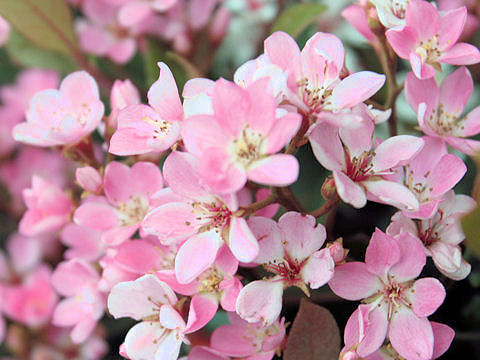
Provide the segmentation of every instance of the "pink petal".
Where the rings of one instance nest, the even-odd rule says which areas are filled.
[[[359,335],[358,342],[359,340],[357,351],[360,356],[366,356],[372,353],[380,347],[384,341],[387,333],[388,323],[386,313],[376,306],[360,305],[358,309]]]
[[[165,304],[160,307],[160,311],[159,316],[161,326],[166,327],[164,328],[172,330],[179,329],[185,329],[185,323],[183,318],[176,308],[169,304]]]
[[[158,322],[141,322],[131,327],[125,338],[125,343],[124,341],[126,355],[131,359],[155,359],[155,354],[158,348],[167,335],[165,329],[160,326]]]
[[[119,64],[125,64],[134,56],[137,49],[137,41],[133,38],[123,38],[112,45],[108,50],[108,56],[115,62]]]
[[[335,182],[335,186],[339,196],[345,202],[350,204],[356,208],[361,208],[366,205],[367,199],[364,191],[362,187],[353,181],[341,171],[334,170],[333,175]]]
[[[419,35],[420,40],[429,39],[436,35],[439,30],[439,26],[440,18],[439,14],[436,8],[431,4],[427,2],[423,1],[411,1],[408,5],[406,10],[405,19],[408,26],[415,28]]]
[[[118,19],[120,24],[125,27],[131,27],[131,26],[139,23],[152,13],[151,7],[148,1],[134,1],[122,6],[118,14]]]
[[[108,151],[113,154],[121,156],[125,156],[142,154],[147,153],[152,151],[148,143],[148,140],[151,136],[146,134],[141,134],[137,131],[130,127],[127,128],[118,128],[114,133],[111,138]]]
[[[453,154],[447,154],[442,156],[439,162],[428,177],[429,183],[433,189],[430,193],[430,197],[433,198],[438,197],[450,190],[462,179],[467,170],[466,166],[462,160]]]
[[[324,226],[320,224],[316,225],[316,219],[312,216],[291,211],[282,215],[278,221],[278,225],[282,234],[282,242],[286,252],[290,259],[300,263],[321,248],[326,238],[326,231]]]
[[[299,168],[298,160],[292,155],[284,154],[276,154],[268,157],[263,160],[257,161],[248,169],[247,174],[248,179],[261,184],[277,186],[286,186],[295,182],[298,178]]]
[[[283,283],[279,281],[256,280],[256,281],[251,282],[242,289],[237,299],[236,307],[236,311],[239,316],[250,323],[262,321],[263,325],[267,326],[271,324],[277,319],[280,314],[282,307]]]
[[[386,281],[388,272],[392,266],[399,262],[401,255],[400,249],[393,238],[381,231],[377,228],[371,238],[365,254],[365,262],[369,271],[378,275]]]
[[[142,162],[142,161],[134,164],[131,169],[131,173],[134,189],[136,194],[140,194],[145,196],[149,198],[163,187],[163,180],[162,175],[159,168],[154,164],[150,162]]]
[[[120,244],[132,237],[136,232],[139,227],[138,223],[133,225],[116,227],[108,230],[103,234],[101,238],[104,243],[111,246],[115,246]]]
[[[128,201],[133,193],[133,187],[130,169],[129,167],[119,162],[113,161],[107,165],[105,170],[104,181],[104,185],[105,193],[110,202],[115,204],[122,203]]]
[[[473,82],[470,73],[466,67],[460,67],[443,80],[440,90],[440,101],[444,106],[444,111],[451,114],[457,115],[461,114],[473,90]]]
[[[385,81],[385,76],[383,75],[368,71],[362,71],[353,74],[342,80],[339,84],[335,86],[331,97],[332,105],[335,109],[339,109],[350,108],[366,100],[376,93],[383,85]],[[360,82],[362,86],[359,90],[358,85]]]
[[[460,7],[445,12],[441,15],[440,19],[438,32],[439,36],[438,39],[439,46],[442,50],[450,48],[454,44],[456,43],[463,31],[467,16],[467,11],[466,7]]]
[[[464,43],[458,43],[444,53],[438,61],[453,65],[470,65],[478,63],[480,60],[480,53],[478,49],[474,46],[470,44]]]
[[[345,168],[345,156],[343,147],[338,132],[338,128],[326,123],[315,124],[309,136],[310,143],[313,151],[316,158],[326,169],[331,170],[341,169]]]
[[[267,141],[267,146],[265,152],[269,154],[275,153],[281,150],[293,137],[297,132],[300,127],[302,119],[300,115],[295,113],[287,113],[287,114],[278,119],[274,122],[273,126],[268,134]]]
[[[371,42],[375,41],[376,37],[374,33],[371,30],[368,24],[368,20],[366,15],[366,11],[360,6],[355,4],[347,7],[341,12],[342,17],[343,17],[359,32],[369,41]]]
[[[170,122],[181,121],[183,118],[183,109],[178,92],[178,89],[172,73],[166,64],[160,61],[158,64],[160,71],[159,79],[152,85],[148,92],[148,97],[149,103],[155,110],[159,114],[162,119]]]
[[[215,350],[207,347],[201,346],[194,346],[191,350],[188,355],[188,360],[230,360],[230,358]]]
[[[198,157],[209,148],[227,147],[230,139],[223,132],[217,124],[215,117],[208,115],[196,115],[190,117],[183,122],[181,134],[185,144],[185,146],[189,152]]]
[[[228,243],[230,249],[234,255],[239,261],[247,263],[253,261],[259,253],[259,245],[256,238],[252,233],[247,224],[244,218],[232,217],[230,223],[230,229]]]
[[[259,252],[253,261],[255,264],[264,264],[274,260],[275,259],[283,259],[284,255],[284,250],[282,242],[282,235],[276,221],[271,219],[262,217],[250,217],[248,220],[248,225],[252,233],[253,233],[259,244]]]
[[[267,78],[261,78],[248,86],[247,91],[249,98],[249,107],[246,120],[248,127],[262,134],[268,134],[276,120],[276,103],[271,89],[270,80]]]
[[[411,53],[416,47],[419,36],[417,30],[412,27],[408,26],[404,26],[403,28],[394,28],[387,30],[385,34],[388,41],[398,56],[404,59],[409,59]]]
[[[404,282],[418,277],[426,263],[426,257],[425,252],[420,250],[424,247],[423,246],[419,239],[407,232],[406,232],[395,238],[395,239],[401,251],[401,257],[399,262],[390,268],[390,275],[398,282]]]
[[[348,300],[358,300],[366,298],[373,294],[383,286],[379,278],[375,275],[369,272],[365,263],[359,262],[349,262],[335,268],[335,273],[333,278],[329,281],[329,285],[333,292],[339,296]]]
[[[405,94],[407,101],[411,107],[415,112],[418,112],[418,108],[421,103],[426,103],[427,106],[426,113],[430,114],[433,109],[437,109],[439,98],[440,91],[434,78],[431,78],[422,80],[417,78],[414,73],[410,72],[407,75],[405,82]]]
[[[77,224],[95,229],[104,231],[113,227],[117,226],[118,221],[117,216],[112,207],[105,203],[91,202],[87,202],[78,207],[74,214],[74,220]]]
[[[465,117],[465,121],[463,125],[463,129],[462,134],[464,136],[472,136],[478,134],[480,131],[480,106],[475,108]]]
[[[410,291],[411,293],[410,297],[412,304],[412,311],[419,317],[427,317],[434,313],[443,302],[445,298],[446,294],[444,287],[436,278],[423,278],[416,281]]]
[[[190,305],[187,324],[185,329],[185,333],[191,333],[196,331],[204,327],[215,315],[217,311],[218,307],[218,301],[215,296],[211,295],[203,294],[198,294],[193,296]]]
[[[211,337],[211,347],[223,354],[236,357],[242,357],[251,355],[257,352],[258,350],[255,343],[245,336],[245,332],[242,329],[235,325],[222,325],[214,330]],[[210,360],[210,358],[206,358],[205,360]]]
[[[473,156],[477,154],[480,150],[480,141],[460,138],[455,138],[457,137],[449,136],[451,137],[447,137],[446,141],[453,147],[462,152],[468,155]]]
[[[77,259],[61,262],[57,267],[52,275],[51,280],[52,285],[59,294],[69,297],[79,294],[84,286],[95,286],[100,278],[96,270],[86,261]]]
[[[334,274],[335,263],[330,253],[329,249],[323,249],[314,253],[307,259],[306,263],[302,266],[301,273],[302,278],[304,282],[308,284],[311,289],[317,289],[324,285],[331,280]]]
[[[395,315],[390,322],[389,333],[389,337],[392,345],[399,354],[405,358],[413,360],[428,360],[432,358],[433,352],[433,345],[434,341],[432,328],[427,318],[419,318],[410,310],[404,307],[399,307]]]
[[[166,335],[160,342],[156,342],[158,347],[154,359],[157,360],[177,360],[179,355],[182,342],[182,338],[177,331],[169,331]],[[150,357],[145,358],[150,360]]]
[[[417,211],[419,207],[418,201],[414,194],[406,187],[401,184],[394,182],[383,180],[374,180],[370,181],[365,181],[361,183],[371,195],[373,195],[372,200],[380,202],[394,206],[402,210],[413,211]]]
[[[192,281],[212,265],[215,260],[216,256],[221,244],[221,240],[216,230],[211,230],[191,237],[180,247],[175,260],[175,272],[179,283],[186,284]],[[203,256],[198,256],[199,252],[201,252]]]
[[[375,156],[372,160],[373,170],[375,172],[380,172],[383,170],[387,170],[396,166],[401,162],[412,158],[423,147],[424,143],[422,139],[414,136],[404,135],[391,137],[381,143],[375,150]]]
[[[174,151],[165,159],[163,170],[166,182],[168,183],[170,187],[175,193],[187,198],[196,199],[206,195],[206,191],[201,185],[197,172],[198,160],[189,153]]]
[[[447,325],[435,322],[431,322],[434,338],[433,359],[437,359],[447,351],[450,345],[454,338],[455,334],[454,330]]]

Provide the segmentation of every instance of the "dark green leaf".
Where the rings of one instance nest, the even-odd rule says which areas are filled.
[[[320,13],[321,13],[327,8],[324,5],[312,3],[300,3],[286,8],[279,16],[272,26],[271,31],[272,33],[276,31],[283,31],[295,38],[309,25],[315,21]]]

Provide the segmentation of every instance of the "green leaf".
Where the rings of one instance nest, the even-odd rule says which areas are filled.
[[[476,206],[478,207],[471,213],[465,216],[462,220],[462,225],[466,238],[466,242],[468,246],[477,257],[480,258],[480,207]]]
[[[0,0],[0,14],[18,31],[31,42],[40,48],[67,55],[71,55],[78,51],[77,41],[73,26],[72,14],[66,0]]]
[[[325,308],[321,306],[302,299],[299,310],[288,336],[284,356],[284,360],[337,360],[340,352],[340,333],[336,321],[330,312]]]
[[[326,5],[311,3],[300,3],[286,8],[278,17],[272,26],[271,33],[278,31],[283,31],[295,38],[309,25],[315,21],[320,13],[327,9]]]
[[[42,49],[34,45],[26,39],[19,33],[13,30],[10,35],[9,40],[5,48],[11,60],[16,64],[25,67],[37,67],[57,70],[65,75],[75,70],[76,68],[75,64],[69,58],[64,55],[50,51]]]

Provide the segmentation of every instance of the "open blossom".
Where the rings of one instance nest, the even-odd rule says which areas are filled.
[[[182,135],[187,150],[199,159],[199,172],[202,180],[216,192],[231,193],[240,190],[245,184],[247,179],[262,184],[280,186],[288,185],[297,180],[299,167],[298,162],[292,154],[277,154],[295,134],[300,127],[301,119],[300,115],[293,113],[282,113],[277,116],[275,99],[270,91],[267,79],[260,79],[245,89],[231,82],[221,79],[215,83],[212,93],[213,115],[198,115],[189,117],[183,124]]]
[[[224,244],[218,252],[214,263],[204,272],[188,284],[181,284],[177,281],[174,270],[168,270],[158,271],[156,274],[160,280],[164,281],[176,292],[183,295],[191,296],[191,311],[201,315],[205,324],[213,318],[217,311],[219,303],[225,311],[235,311],[235,305],[237,297],[242,287],[240,280],[234,276],[238,268],[238,262],[232,254],[228,247]]]
[[[23,195],[27,209],[22,218],[19,225],[20,232],[25,235],[32,236],[58,230],[70,220],[71,213],[73,210],[73,204],[71,199],[62,189],[55,185],[40,177],[35,175],[32,179],[32,187],[23,191]]]
[[[406,10],[405,17],[406,25],[402,27],[397,27],[387,30],[386,35],[389,42],[399,57],[409,60],[415,76],[421,79],[433,77],[437,69],[441,70],[441,63],[456,65],[470,65],[480,62],[480,52],[475,46],[465,43],[456,43],[464,28],[467,11],[465,7],[439,13],[437,9],[429,2],[421,0],[410,0]]]
[[[418,115],[418,122],[422,130],[426,135],[441,138],[455,148],[469,155],[475,155],[480,149],[480,141],[465,138],[476,135],[480,132],[480,106],[476,108],[466,115],[461,116],[466,104],[473,90],[473,81],[467,67],[460,67],[444,79],[439,88],[434,78],[420,80],[411,73],[407,75],[405,86],[405,92],[408,103]]]
[[[395,236],[404,232],[408,232],[419,239],[424,245],[426,255],[431,256],[437,268],[446,276],[455,280],[461,280],[469,275],[471,267],[462,257],[462,252],[459,245],[465,238],[460,221],[461,217],[472,211],[476,207],[476,202],[468,196],[464,195],[455,195],[453,191],[449,191],[444,196],[434,215],[428,219],[420,220],[410,219],[400,212],[396,213],[391,219],[391,223],[387,229],[389,235]]]
[[[371,72],[365,71],[352,74],[343,78],[344,50],[342,43],[335,35],[324,33],[317,33],[311,37],[301,52],[294,39],[284,32],[276,32],[265,40],[265,62],[275,65],[287,74],[286,88],[283,92],[286,100],[298,109],[301,113],[311,115],[316,119],[329,122],[337,126],[356,126],[362,120],[350,114],[348,109],[368,99],[382,87],[386,76]],[[260,67],[255,71],[262,72],[264,76],[269,76],[273,81],[278,78],[278,71],[273,67],[266,69]],[[362,86],[358,87],[359,82]]]
[[[75,211],[74,220],[78,224],[103,231],[102,239],[106,244],[113,245],[119,244],[131,237],[140,227],[143,220],[149,209],[152,196],[163,187],[163,179],[160,170],[153,163],[145,162],[138,162],[130,168],[119,162],[110,162],[106,167],[103,185],[106,197],[90,197]]]
[[[418,210],[418,201],[412,192],[404,186],[398,183],[384,179],[383,176],[392,173],[392,169],[399,165],[403,161],[411,158],[423,147],[423,140],[414,136],[402,135],[392,137],[373,147],[374,123],[363,107],[356,109],[364,119],[363,125],[356,129],[338,128],[326,123],[316,124],[311,130],[309,137],[315,156],[322,165],[333,173],[336,190],[341,199],[357,208],[363,207],[368,199],[388,204],[405,210],[414,211]]]
[[[377,12],[378,17],[383,26],[384,26],[388,29],[389,28],[405,25],[405,16],[408,4],[409,4],[410,0],[370,0],[375,7]]]
[[[197,316],[202,314],[189,314],[187,324],[175,307],[178,298],[170,287],[155,276],[150,274],[133,281],[119,283],[113,288],[108,298],[108,310],[115,318],[124,317],[130,317],[136,320],[142,320],[130,329],[126,336],[124,344],[124,351],[128,358],[135,360],[153,359],[158,360],[177,360],[182,342],[188,342],[184,335],[198,330]]]
[[[198,174],[199,160],[188,153],[174,152],[169,155],[164,164],[164,175],[169,188],[157,194],[157,201],[163,197],[166,202],[149,212],[144,221],[143,228],[145,232],[158,236],[161,242],[166,244],[183,242],[176,257],[175,264],[175,271],[178,281],[183,284],[189,283],[212,265],[222,244],[226,242],[233,254],[239,261],[246,262],[252,261],[258,253],[258,243],[248,227],[245,219],[235,213],[238,209],[238,203],[235,194],[221,196],[214,193],[203,184]],[[198,256],[199,251],[203,252],[202,256]]]
[[[152,85],[148,93],[148,99],[150,106],[139,104],[135,104],[128,106],[121,111],[118,116],[118,124],[116,132],[112,136],[110,144],[109,152],[118,155],[127,155],[142,154],[150,152],[160,152],[166,150],[176,143],[180,134],[181,122],[183,119],[183,109],[178,92],[174,77],[167,65],[161,62],[158,65],[160,69],[159,79]]]
[[[74,343],[81,343],[87,339],[103,315],[105,306],[106,299],[105,295],[98,290],[97,285],[100,279],[99,275],[92,265],[85,261],[80,259],[72,259],[59,264],[52,276],[52,285],[59,294],[67,298],[60,301],[57,305],[54,312],[52,322],[55,326],[68,327],[73,326],[70,336]]]
[[[265,324],[271,324],[279,316],[282,306],[282,298],[284,287],[297,286],[309,295],[308,286],[313,289],[317,289],[327,283],[333,275],[335,264],[329,249],[321,249],[326,237],[325,228],[321,225],[315,225],[315,218],[309,215],[304,215],[294,212],[288,212],[279,219],[278,226],[272,219],[257,217],[249,218],[249,225],[260,242],[260,252],[253,262],[263,264],[264,268],[276,276],[265,280],[252,281],[241,290],[236,303],[236,311],[241,317],[249,322],[256,322],[261,321]]]
[[[396,168],[394,173],[389,179],[395,179],[411,190],[420,205],[417,211],[405,210],[403,212],[405,216],[412,218],[424,219],[429,218],[436,212],[438,207],[443,200],[443,195],[453,188],[462,178],[467,170],[466,166],[462,160],[455,155],[448,153],[444,142],[438,138],[428,137],[423,137],[424,147],[413,157],[409,160],[405,162],[403,167]]]
[[[241,358],[247,360],[270,360],[274,357],[275,353],[279,354],[280,347],[285,337],[285,319],[276,319],[270,325],[266,325],[261,322],[254,323],[250,323],[242,319],[234,313],[228,313],[230,324],[219,326],[212,334],[210,347],[222,354],[237,358]]]
[[[394,239],[377,229],[371,239],[366,251],[365,262],[349,262],[336,268],[334,277],[330,280],[329,285],[338,296],[350,300],[362,300],[362,303],[350,318],[346,326],[346,332],[359,330],[357,352],[362,358],[380,349],[387,335],[395,351],[408,360],[428,360],[432,358],[434,343],[432,327],[427,318],[441,305],[445,297],[445,290],[440,282],[433,278],[424,278],[416,280],[425,265],[426,259],[421,242],[409,233],[404,233]]]
[[[13,130],[13,136],[18,141],[38,146],[51,146],[77,143],[84,137],[93,132],[101,121],[104,111],[104,104],[100,101],[98,88],[94,79],[84,71],[78,71],[67,76],[62,82],[59,90],[49,89],[36,93],[31,100],[26,116],[27,121],[16,126]]]

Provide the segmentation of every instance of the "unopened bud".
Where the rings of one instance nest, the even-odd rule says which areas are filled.
[[[79,168],[76,171],[76,180],[81,187],[85,190],[93,193],[97,193],[100,189],[102,185],[102,177],[98,171],[94,168],[90,166]]]
[[[336,241],[327,244],[327,248],[328,248],[333,259],[336,265],[339,265],[345,263],[345,259],[349,251],[349,250],[344,248],[343,245],[343,239],[339,237]]]
[[[332,176],[328,176],[325,180],[321,188],[321,193],[323,197],[327,200],[335,199],[336,195],[336,189],[335,182]]]

